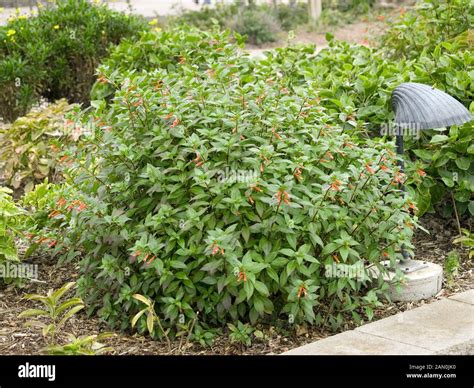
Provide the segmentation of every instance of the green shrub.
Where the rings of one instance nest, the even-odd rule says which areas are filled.
[[[416,8],[411,11],[402,13],[400,19],[395,20],[386,33],[382,36],[381,45],[388,54],[394,57],[418,58],[423,53],[430,53],[440,44],[444,42],[451,42],[457,39],[465,40],[470,38],[472,46],[472,26],[474,22],[474,3],[470,0],[423,0],[417,2]]]
[[[53,182],[61,178],[60,167],[63,152],[79,135],[79,128],[73,128],[73,122],[67,122],[65,116],[73,107],[63,99],[55,103],[29,113],[24,117],[19,118],[0,134],[0,162],[3,162],[2,174],[6,184],[15,189],[22,189],[27,192],[31,190],[35,184],[40,183],[46,178]]]
[[[323,9],[330,9],[337,10],[343,12],[349,12],[354,11],[361,12],[365,12],[369,11],[374,4],[376,0],[323,0]]]
[[[417,160],[409,165],[408,171],[410,179],[406,182],[412,185],[411,194],[417,204],[421,214],[434,209],[438,204],[442,204],[439,210],[442,215],[446,216],[454,214],[454,204],[456,204],[456,211],[458,215],[469,214],[474,217],[474,127],[471,122],[463,126],[454,126],[445,131],[432,131],[428,136],[424,136],[421,141],[414,145],[410,152],[416,156]]]
[[[391,92],[400,83],[410,80],[410,75],[407,71],[407,64],[403,61],[395,62],[386,60],[382,54],[369,47],[334,40],[332,36],[328,33],[328,43],[329,47],[316,54],[316,47],[312,45],[298,45],[275,49],[266,53],[267,58],[260,61],[257,70],[262,76],[269,76],[276,73],[282,74],[282,78],[289,88],[298,87],[308,87],[315,88],[321,100],[321,105],[340,118],[345,124],[345,129],[356,128],[360,131],[375,133],[379,133],[381,124],[390,120],[393,116],[390,107]]]
[[[119,84],[123,79],[123,74],[133,70],[139,72],[145,70],[164,69],[170,72],[182,72],[185,64],[197,66],[204,77],[207,69],[206,61],[235,55],[239,47],[231,43],[231,38],[229,32],[222,32],[215,28],[211,31],[201,31],[195,28],[187,26],[179,26],[166,30],[159,30],[142,32],[138,40],[125,39],[122,43],[112,50],[109,56],[98,68],[99,79],[93,87],[91,95],[92,99],[100,100],[111,97],[115,90],[114,84]],[[242,39],[237,36],[238,41]]]
[[[278,21],[281,27],[285,31],[289,31],[295,29],[308,23],[308,6],[306,2],[297,2],[294,4],[277,3],[276,5],[262,5],[262,9],[273,15]]]
[[[353,129],[361,140],[369,136],[384,136],[383,125],[393,120],[394,116],[390,103],[392,92],[400,83],[409,81],[430,84],[457,98],[474,112],[473,98],[474,82],[474,55],[459,42],[443,43],[435,48],[432,53],[425,53],[416,59],[396,61],[386,58],[385,52],[366,47],[335,41],[329,36],[329,47],[316,55],[314,46],[298,46],[279,49],[267,54],[267,59],[260,61],[257,70],[263,77],[280,72],[289,88],[306,85],[317,89],[322,105],[343,122],[346,130]],[[410,192],[419,206],[420,215],[440,205],[444,214],[454,214],[450,194],[452,190],[460,214],[465,213],[473,196],[473,170],[474,162],[471,150],[473,123],[460,127],[453,127],[450,136],[441,138],[447,141],[438,141],[439,137],[433,138],[437,131],[423,131],[420,139],[406,139],[406,159],[415,161],[408,164]],[[416,170],[426,171],[427,177],[420,177]]]
[[[268,13],[264,10],[260,10],[256,8],[248,8],[234,16],[234,18],[229,22],[228,26],[233,30],[247,37],[247,41],[252,44],[257,45],[277,41],[281,30],[280,26],[276,18],[270,13]]]
[[[233,17],[239,10],[243,6],[237,2],[229,3],[217,2],[213,7],[203,7],[198,10],[185,10],[175,17],[169,17],[167,21],[169,25],[173,26],[180,25],[187,25],[196,27],[202,30],[212,30],[216,24],[223,28],[225,28],[227,21]]]
[[[246,82],[241,78],[242,58],[234,55],[215,59],[209,56],[207,71],[186,61],[179,73],[160,70],[150,73],[130,72],[120,84],[109,107],[97,106],[87,125],[92,137],[78,149],[76,157],[82,168],[72,167],[70,179],[74,182],[76,207],[67,206],[70,199],[42,212],[52,211],[59,228],[57,250],[71,257],[81,254],[79,289],[87,304],[111,325],[127,328],[140,307],[133,295],[140,294],[153,300],[156,313],[165,328],[175,330],[181,319],[193,320],[199,310],[199,324],[215,326],[238,320],[255,323],[259,320],[283,318],[340,326],[345,312],[360,321],[362,313],[372,318],[372,309],[387,286],[381,279],[372,279],[372,266],[384,273],[380,260],[387,256],[396,259],[401,243],[409,248],[414,222],[408,211],[409,204],[399,192],[397,182],[403,179],[386,144],[367,139],[363,147],[354,143],[339,127],[330,125],[331,118],[318,103],[317,96],[311,88],[287,89],[277,77],[262,78],[244,73]],[[331,272],[338,263],[360,269],[359,278],[338,277]],[[146,330],[145,317],[136,322],[140,331]],[[104,122],[99,126],[93,116]]]
[[[239,1],[229,3],[218,3],[212,7],[205,7],[197,11],[184,11],[179,16],[169,18],[168,25],[190,25],[205,30],[212,30],[216,24],[223,29],[228,28],[241,34],[246,34],[250,43],[255,44],[261,44],[276,41],[281,30],[289,31],[298,27],[304,25],[308,22],[308,13],[307,4],[300,2],[293,4],[285,4],[281,3],[269,5],[265,4],[254,4],[246,5]]]
[[[106,55],[110,45],[119,43],[122,37],[129,37],[146,28],[141,19],[107,9],[107,5],[94,5],[85,0],[58,0],[53,7],[40,7],[37,16],[27,17],[19,16],[9,21],[7,25],[0,28],[0,116],[10,122],[20,115],[24,115],[40,96],[53,100],[66,97],[70,102],[88,103],[90,90],[94,80],[94,72],[102,57]]]

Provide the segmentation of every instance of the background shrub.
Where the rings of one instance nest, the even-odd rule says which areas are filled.
[[[27,193],[37,184],[47,178],[52,182],[61,178],[60,167],[62,154],[78,135],[72,126],[73,122],[67,123],[65,115],[74,108],[63,99],[47,106],[30,112],[24,117],[19,118],[13,123],[5,128],[0,135],[0,160],[2,164],[1,171],[7,185],[15,189],[24,189]]]
[[[119,43],[122,37],[129,37],[146,28],[141,19],[108,9],[106,5],[96,5],[84,0],[58,0],[53,7],[40,7],[37,16],[28,17],[20,16],[9,21],[7,25],[0,28],[0,117],[10,121],[27,112],[40,96],[53,100],[66,97],[69,102],[88,103],[90,90],[94,80],[94,72],[101,58],[105,56],[110,45]]]
[[[248,5],[241,1],[237,1],[230,3],[218,3],[212,7],[205,7],[198,11],[184,11],[179,16],[169,18],[167,23],[171,25],[190,25],[205,30],[212,30],[216,24],[223,29],[229,29],[242,35],[246,35],[248,43],[259,45],[266,43],[277,41],[282,30],[287,31],[297,28],[304,25],[308,22],[308,11],[306,3],[299,2],[292,4],[285,4],[281,3],[269,5],[267,4],[250,4]]]
[[[403,11],[398,19],[393,22],[388,30],[382,37],[382,45],[388,54],[393,57],[398,58],[404,57],[409,58],[417,58],[423,53],[430,53],[440,44],[444,42],[451,42],[457,38],[465,41],[469,39],[472,46],[472,26],[474,22],[474,6],[471,0],[424,0],[416,2],[416,8],[408,12]],[[466,32],[470,30],[469,34]]]
[[[92,99],[99,100],[110,97],[115,91],[114,84],[119,84],[124,79],[123,75],[132,70],[138,72],[156,69],[164,69],[169,72],[182,73],[183,69],[188,69],[184,64],[194,65],[203,73],[208,69],[206,61],[235,55],[239,47],[231,42],[230,32],[221,32],[217,27],[210,31],[202,31],[195,28],[183,25],[165,30],[146,31],[141,33],[138,40],[126,39],[114,49],[98,68],[99,80],[94,86],[91,94]],[[235,39],[242,44],[242,38],[237,35]]]
[[[297,46],[278,49],[267,53],[267,59],[260,61],[257,71],[263,76],[278,73],[282,74],[288,88],[302,86],[316,88],[322,105],[334,115],[334,123],[342,122],[346,130],[352,129],[361,141],[368,136],[385,136],[381,127],[395,118],[390,103],[392,92],[402,82],[419,82],[432,85],[455,97],[473,112],[474,66],[472,53],[462,41],[440,43],[431,53],[423,52],[415,59],[390,59],[384,49],[376,49],[335,41],[329,36],[329,47],[316,54],[314,46]],[[414,188],[410,191],[414,201],[419,203],[419,215],[440,208],[445,215],[454,214],[450,192],[453,192],[460,215],[472,208],[473,188],[473,172],[470,166],[474,163],[472,152],[468,147],[473,126],[472,122],[460,127],[455,127],[450,134],[437,131],[422,131],[420,139],[406,139],[406,159],[414,163],[408,163],[409,171],[414,173],[408,183]],[[420,177],[417,170],[425,171],[429,176]],[[438,133],[444,136],[434,138]]]
[[[263,10],[248,8],[234,16],[228,24],[231,29],[246,37],[249,44],[260,45],[264,43],[272,42],[276,41],[281,30],[279,23],[271,13],[270,14]]]

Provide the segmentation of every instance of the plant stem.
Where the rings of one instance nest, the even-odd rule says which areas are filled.
[[[452,192],[450,192],[451,197],[453,205],[456,220],[459,236],[462,236],[462,234],[460,222],[458,213],[456,203],[454,196]]]

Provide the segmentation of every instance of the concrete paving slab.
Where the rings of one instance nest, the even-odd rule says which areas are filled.
[[[378,355],[424,355],[432,353],[429,350],[415,346],[405,344],[379,337],[352,330],[305,345],[283,353],[283,355]]]
[[[420,347],[436,352],[442,352],[442,351],[470,341],[474,339],[474,306],[467,303],[461,303],[455,300],[444,299],[437,302],[413,309],[382,320],[365,325],[358,328],[355,330],[363,333],[377,336],[397,342]]]
[[[461,293],[457,294],[450,297],[448,298],[450,299],[469,304],[474,305],[474,289]]]

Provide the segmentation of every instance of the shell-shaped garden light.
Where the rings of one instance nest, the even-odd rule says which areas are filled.
[[[395,113],[395,120],[396,124],[406,126],[410,125],[420,130],[442,128],[454,125],[460,125],[472,120],[472,114],[461,103],[451,96],[442,91],[428,85],[409,82],[411,83],[403,83],[396,88],[392,95],[392,107]]]

